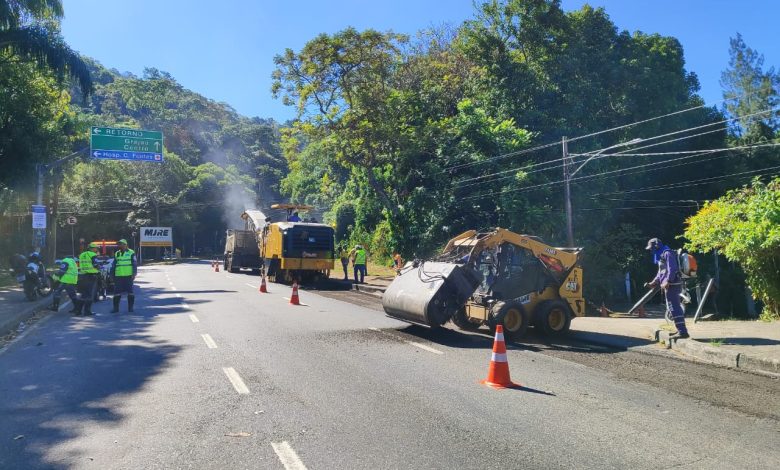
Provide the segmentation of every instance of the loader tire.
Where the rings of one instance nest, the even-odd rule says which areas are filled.
[[[450,321],[460,329],[464,330],[473,331],[478,329],[480,325],[469,320],[466,314],[465,307],[461,307],[452,317]]]
[[[537,307],[534,313],[534,325],[538,332],[545,335],[552,336],[557,336],[565,334],[569,331],[571,323],[571,314],[569,306],[564,300],[550,300],[540,303]]]
[[[494,319],[489,325],[492,333],[494,334],[496,324],[501,324],[504,332],[504,336],[507,341],[516,341],[523,337],[527,331],[530,322],[529,317],[522,304],[516,301],[508,301],[504,302],[499,302],[493,307],[494,315]]]

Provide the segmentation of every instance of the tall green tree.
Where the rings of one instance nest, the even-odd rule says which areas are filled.
[[[61,0],[0,0],[0,54],[0,64],[5,61],[14,60],[12,57],[32,62],[38,66],[51,71],[61,80],[67,75],[79,83],[84,94],[89,94],[93,88],[91,76],[87,64],[61,39],[56,21],[62,18],[64,13]]]

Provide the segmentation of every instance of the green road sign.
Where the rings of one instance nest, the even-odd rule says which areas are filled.
[[[161,132],[132,129],[103,127],[91,127],[90,154],[95,158],[99,159],[144,161],[163,162],[163,136]]]

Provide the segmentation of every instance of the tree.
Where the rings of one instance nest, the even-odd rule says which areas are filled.
[[[0,63],[11,61],[17,58],[35,63],[40,68],[52,71],[60,81],[67,75],[79,82],[83,94],[90,94],[93,87],[88,65],[61,39],[56,22],[64,15],[61,0],[0,0],[0,59]]]
[[[729,116],[735,118],[746,118],[731,125],[733,134],[743,142],[751,142],[773,139],[780,128],[780,112],[776,108],[780,102],[780,75],[771,67],[767,71],[763,70],[764,56],[747,46],[741,35],[730,39],[729,68],[721,74],[721,83],[725,103],[724,107]]]
[[[708,203],[695,215],[688,219],[684,235],[689,241],[687,247],[692,250],[703,252],[718,250],[730,260],[740,264],[747,276],[747,281],[755,297],[763,301],[765,306],[767,317],[780,318],[780,178],[776,177],[767,185],[757,180],[750,187],[732,191],[717,200]]]

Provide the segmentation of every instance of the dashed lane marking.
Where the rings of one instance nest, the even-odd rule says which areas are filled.
[[[190,320],[194,323],[199,323],[199,319],[194,314],[190,314],[189,316]]]
[[[258,289],[259,287],[260,286],[255,286],[251,284],[246,283],[247,286],[250,287],[254,289]]]
[[[175,296],[179,298],[182,298],[182,295],[180,293],[176,293]]]
[[[287,441],[284,441],[280,443],[270,443],[286,470],[307,470],[306,467],[300,459],[297,454]]]
[[[202,337],[209,349],[217,349],[217,346],[215,342],[212,337],[208,334],[201,334]]]
[[[175,291],[176,290],[178,289],[174,286],[172,285],[171,284],[171,289]]]
[[[223,367],[223,371],[226,375],[236,391],[240,394],[248,394],[250,393],[248,388],[234,368],[230,367]]]
[[[188,309],[190,309],[189,305],[185,302],[182,302],[181,304],[182,308],[190,310]]]

